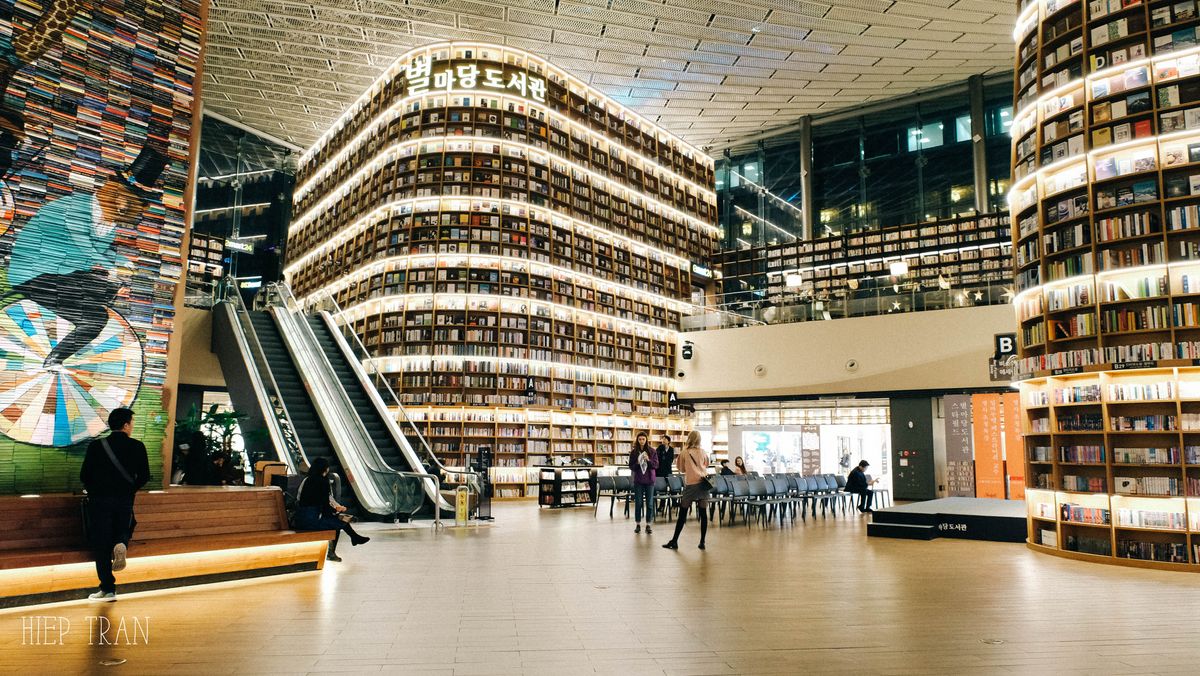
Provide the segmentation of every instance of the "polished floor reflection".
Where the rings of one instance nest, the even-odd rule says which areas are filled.
[[[659,547],[670,536],[665,522],[651,536],[634,534],[632,522],[583,509],[551,511],[524,502],[498,504],[494,527],[441,532],[369,524],[371,544],[342,550],[345,561],[315,573],[124,597],[114,605],[65,604],[0,613],[0,670],[26,673],[267,674],[345,673],[446,674],[895,674],[1195,674],[1200,660],[1199,579],[1194,575],[1086,564],[1035,554],[1020,545],[944,540],[921,542],[867,538],[862,517],[829,519],[778,529],[727,527],[710,529],[707,552],[697,551],[698,526],[689,523],[676,553]],[[105,639],[118,645],[101,645],[98,629],[108,621]],[[101,666],[107,660],[126,660],[121,666]]]

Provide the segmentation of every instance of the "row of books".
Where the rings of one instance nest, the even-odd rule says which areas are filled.
[[[1110,384],[1108,388],[1109,401],[1132,401],[1169,400],[1175,398],[1175,385],[1173,381],[1162,381],[1150,383],[1126,383]]]
[[[1057,417],[1058,431],[1103,431],[1104,427],[1102,418],[1099,414],[1089,413],[1077,413],[1069,415],[1060,415]]]
[[[1170,328],[1171,324],[1171,311],[1165,306],[1158,305],[1134,309],[1107,310],[1102,313],[1105,333],[1127,332],[1129,331]]]
[[[1066,463],[1105,463],[1105,447],[1101,445],[1077,445],[1075,446],[1063,446],[1059,448],[1060,457],[1060,461]]]
[[[1144,477],[1129,477],[1115,476],[1114,481],[1115,491],[1119,494],[1134,495],[1177,496],[1182,494],[1182,483],[1180,477],[1166,477],[1162,476]],[[1144,524],[1121,521],[1122,525],[1127,525],[1143,527],[1165,527],[1183,529],[1183,513],[1178,513],[1179,526],[1166,526],[1154,525],[1157,521],[1149,521]],[[1170,514],[1176,513],[1144,512],[1138,511],[1135,515],[1149,515]]]
[[[1063,490],[1078,492],[1106,493],[1106,481],[1104,477],[1069,475],[1064,475],[1062,479],[1063,481]],[[1107,516],[1104,523],[1108,523]]]
[[[1111,514],[1109,509],[1096,507],[1088,507],[1067,503],[1063,503],[1060,507],[1060,514],[1061,520],[1065,522],[1082,523],[1101,525],[1107,525],[1111,523]]]
[[[1089,384],[1055,389],[1055,403],[1066,403],[1099,402],[1101,399],[1101,386],[1098,384]]]
[[[1173,431],[1178,429],[1178,421],[1175,415],[1156,414],[1156,415],[1122,416],[1110,416],[1110,429],[1118,431]]]
[[[1187,552],[1187,547],[1185,543],[1147,542],[1121,539],[1117,544],[1117,556],[1123,558],[1146,560],[1175,563],[1188,563]]]
[[[1113,462],[1123,464],[1180,464],[1180,449],[1176,447],[1163,448],[1157,447],[1115,447],[1113,451]]]

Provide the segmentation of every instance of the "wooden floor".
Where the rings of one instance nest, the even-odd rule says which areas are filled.
[[[1033,553],[1021,545],[950,540],[927,542],[866,538],[864,518],[839,518],[783,529],[713,528],[705,553],[696,549],[698,525],[690,522],[676,553],[658,547],[669,537],[665,523],[651,536],[633,534],[630,520],[593,517],[591,510],[540,511],[533,503],[502,503],[492,528],[441,532],[368,525],[374,540],[362,548],[342,547],[345,562],[315,573],[124,597],[117,604],[71,604],[0,613],[0,670],[28,673],[221,674],[229,673],[560,674],[1193,674],[1200,670],[1200,577],[1190,574],[1128,569],[1069,561]],[[149,618],[149,645],[89,646],[88,615],[118,619]],[[73,623],[64,645],[22,646],[22,615],[62,615]],[[121,667],[100,667],[102,659],[127,659]]]

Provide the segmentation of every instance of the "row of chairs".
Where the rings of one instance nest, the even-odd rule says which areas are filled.
[[[709,504],[710,517],[719,516],[718,523],[724,522],[727,513],[731,524],[740,516],[748,525],[751,517],[766,524],[777,518],[782,522],[789,517],[794,521],[798,514],[804,521],[809,513],[815,518],[819,503],[823,519],[828,512],[836,515],[839,508],[843,514],[853,507],[858,496],[845,491],[845,477],[829,474],[804,477],[795,472],[762,476],[713,476],[715,486]],[[633,488],[632,477],[627,475],[597,477],[598,496],[595,508],[598,514],[600,498],[609,497],[611,519],[618,499],[624,501],[625,516],[628,517]],[[656,511],[663,513],[670,519],[678,506],[684,486],[681,474],[657,478],[655,486]],[[876,491],[880,498],[890,498],[886,491]]]

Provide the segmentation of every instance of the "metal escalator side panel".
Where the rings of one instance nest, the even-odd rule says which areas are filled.
[[[264,366],[256,359],[244,326],[239,320],[236,310],[231,302],[223,301],[213,305],[211,310],[213,323],[211,349],[218,359],[231,401],[235,409],[246,414],[246,418],[240,423],[243,434],[265,429],[280,460],[286,464],[290,473],[299,472],[298,461],[304,459],[302,447],[296,442],[300,458],[294,457],[289,451],[285,432],[281,427],[265,383],[261,376],[260,368]]]
[[[307,323],[286,308],[277,306],[269,309],[275,319],[285,346],[292,359],[303,385],[311,397],[320,422],[328,435],[346,478],[362,507],[373,514],[388,515],[393,513],[392,505],[376,480],[376,473],[384,468],[375,467],[371,455],[375,450],[360,421]]]
[[[322,311],[318,315],[336,345],[339,355],[326,355],[331,359],[340,357],[349,366],[363,393],[368,397],[373,409],[385,425],[393,441],[400,448],[402,456],[409,465],[410,471],[421,473],[426,472],[423,464],[386,405],[376,386],[371,382],[361,362],[355,357],[352,349],[333,318],[328,312]],[[427,497],[442,509],[452,511],[453,507],[439,494],[433,482],[423,481]]]

